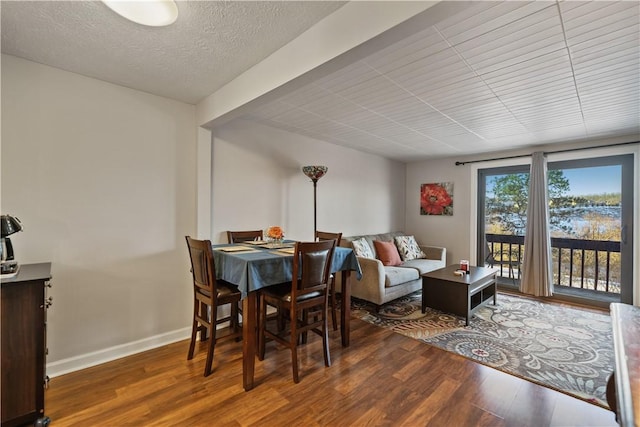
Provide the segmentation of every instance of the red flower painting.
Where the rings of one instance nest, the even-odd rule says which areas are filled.
[[[453,215],[453,183],[435,183],[431,184],[421,184],[420,207],[421,207],[420,211],[421,215]]]

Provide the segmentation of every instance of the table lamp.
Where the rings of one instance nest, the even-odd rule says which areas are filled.
[[[317,211],[316,207],[317,203],[316,193],[317,181],[323,176],[327,173],[328,168],[325,166],[303,166],[302,169],[303,173],[312,180],[314,189],[314,241],[317,230]]]
[[[13,247],[10,239],[8,236],[23,230],[23,226],[18,218],[10,215],[1,215],[0,219],[1,233],[1,251],[0,256],[1,260],[0,267],[0,275],[16,275],[19,267],[17,262],[14,259]]]

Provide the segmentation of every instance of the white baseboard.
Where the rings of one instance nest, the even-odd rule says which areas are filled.
[[[190,327],[154,336],[140,340],[69,358],[49,363],[46,366],[46,374],[51,378],[97,365],[131,355],[190,338],[191,328]]]

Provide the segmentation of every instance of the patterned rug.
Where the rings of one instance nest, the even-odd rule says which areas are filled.
[[[352,301],[352,315],[368,322],[463,356],[491,367],[607,408],[606,397],[606,382],[614,367],[611,320],[610,316],[602,312],[578,309],[571,306],[545,303],[538,300],[499,293],[497,306],[487,305],[477,311],[466,328],[464,318],[428,308],[424,315],[421,311],[421,291],[383,305],[378,314],[372,304],[356,299]]]

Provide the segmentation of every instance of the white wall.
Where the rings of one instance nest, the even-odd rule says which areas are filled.
[[[472,215],[470,204],[470,176],[468,167],[455,167],[455,161],[459,159],[446,158],[424,162],[415,163],[407,165],[407,202],[406,225],[407,232],[413,233],[419,243],[427,245],[447,247],[447,264],[457,263],[460,259],[471,259],[469,251],[470,219]],[[453,182],[453,216],[420,215],[420,188],[423,183]]]
[[[2,55],[2,212],[18,216],[24,223],[25,231],[12,236],[17,260],[22,263],[52,261],[53,287],[50,292],[54,303],[48,313],[49,374],[53,375],[186,336],[191,318],[191,287],[184,236],[195,232],[196,184],[196,138],[195,107],[9,56]]]
[[[317,221],[319,230],[342,232],[344,236],[398,230],[404,228],[405,208],[405,165],[401,163],[246,121],[235,120],[215,130],[213,140],[212,241],[227,243],[226,230],[265,229],[273,224],[283,227],[287,237],[300,240],[313,239],[313,184],[301,171],[303,165],[326,165],[329,172],[317,182]]]

